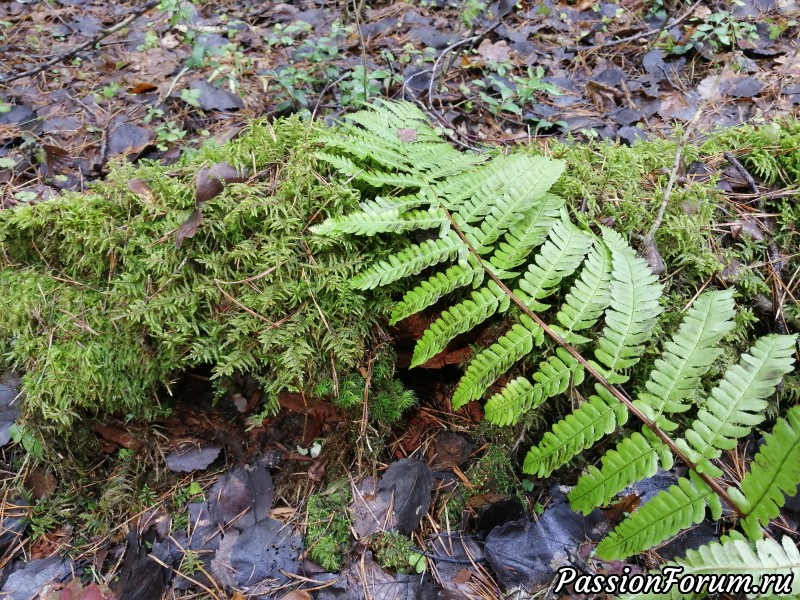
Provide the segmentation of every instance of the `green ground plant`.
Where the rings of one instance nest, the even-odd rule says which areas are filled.
[[[344,479],[331,484],[325,492],[311,495],[308,499],[307,510],[307,522],[305,539],[312,560],[328,571],[336,572],[341,568],[344,557],[347,551],[350,538],[350,523],[348,509],[351,499],[348,482]]]
[[[721,471],[714,461],[765,420],[770,400],[782,378],[793,370],[797,335],[765,335],[748,341],[749,348],[731,365],[716,363],[726,350],[725,339],[736,329],[735,288],[685,293],[689,306],[677,328],[670,327],[660,351],[652,338],[667,299],[657,277],[617,230],[569,213],[565,199],[551,192],[567,166],[562,160],[520,152],[495,158],[458,152],[442,140],[414,104],[383,103],[351,116],[341,130],[323,134],[326,150],[318,154],[345,177],[359,180],[375,190],[354,213],[329,219],[313,229],[327,237],[428,232],[389,256],[373,262],[351,281],[354,288],[366,290],[389,285],[411,276],[426,274],[409,287],[392,312],[393,322],[422,311],[451,295],[455,297],[425,331],[415,346],[411,364],[418,367],[440,352],[457,336],[483,324],[496,314],[508,314],[506,332],[472,357],[452,397],[454,410],[491,392],[485,406],[486,418],[499,425],[511,424],[552,397],[569,392],[580,399],[572,412],[557,423],[527,454],[523,471],[544,478],[625,424],[631,413],[645,426],[603,456],[601,469],[592,467],[570,494],[572,506],[585,512],[611,501],[618,492],[680,459],[690,472],[626,519],[597,547],[597,556],[609,560],[629,557],[652,547],[705,518],[706,507],[719,520],[724,500],[740,518],[742,527],[752,541],[758,541],[788,494],[800,483],[794,454],[767,446],[738,489],[720,484]],[[800,439],[800,423],[790,416],[773,439]],[[519,362],[527,363],[528,374],[507,379],[499,389],[491,385]],[[654,357],[642,377],[635,368],[649,350]],[[707,377],[716,364],[722,376]],[[783,572],[790,568],[782,562],[775,570]]]

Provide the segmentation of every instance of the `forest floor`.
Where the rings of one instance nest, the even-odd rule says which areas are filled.
[[[415,101],[461,149],[609,140],[623,144],[684,134],[688,141],[701,140],[706,133],[745,123],[761,125],[800,114],[800,5],[790,0],[742,0],[736,3],[667,1],[487,2],[483,0],[355,3],[328,2],[178,1],[17,0],[0,5],[0,209],[47,201],[68,190],[82,191],[105,178],[113,161],[154,161],[167,166],[211,141],[221,144],[234,138],[254,119],[298,114],[333,121],[379,97]],[[114,419],[92,424],[102,454],[96,468],[113,492],[87,502],[57,476],[58,470],[27,458],[35,449],[14,428],[17,379],[7,372],[0,381],[0,472],[4,491],[0,513],[0,588],[15,600],[46,598],[309,598],[499,598],[519,586],[547,591],[556,554],[584,566],[589,559],[591,533],[619,517],[620,507],[581,518],[567,508],[562,489],[537,487],[520,477],[514,460],[522,434],[498,435],[482,425],[475,403],[454,414],[448,400],[461,361],[471,352],[467,344],[451,349],[419,374],[402,371],[399,375],[420,401],[399,426],[373,432],[381,447],[358,446],[350,435],[368,426],[330,403],[283,393],[280,414],[255,426],[247,418],[261,402],[258,388],[246,380],[222,402],[214,404],[207,372],[185,373],[175,385],[177,401],[171,415],[153,424]],[[400,497],[384,498],[365,475],[379,473],[397,483],[395,494],[432,511],[413,539],[375,530],[375,514]],[[501,544],[487,550],[510,560],[533,526],[543,541],[535,560],[503,574],[486,563],[488,533],[508,522]],[[689,535],[632,565],[639,570],[715,537],[713,524],[705,523]],[[420,494],[441,498],[459,486],[467,489],[462,523],[443,522],[442,502],[425,503]],[[391,334],[401,368],[425,323],[410,318]],[[734,165],[724,165],[719,172],[726,190],[748,190]],[[156,464],[159,484],[131,489],[114,482],[145,479]],[[335,515],[349,508],[354,518],[342,532]],[[331,544],[312,561],[303,544]],[[371,545],[352,543],[350,533],[381,538]],[[593,568],[617,573],[625,564],[595,563]],[[221,542],[216,532],[221,522],[236,524]],[[453,544],[447,532],[466,532]],[[745,218],[734,235],[753,225]],[[653,482],[655,491],[675,481]]]

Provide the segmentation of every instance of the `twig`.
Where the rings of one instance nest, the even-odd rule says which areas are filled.
[[[571,345],[562,338],[544,321],[535,313],[490,269],[486,265],[481,257],[471,244],[446,207],[440,205],[448,217],[454,230],[481,266],[486,274],[526,316],[532,320],[554,341],[563,348],[604,388],[617,400],[621,403],[649,429],[688,467],[694,471],[708,486],[712,490],[731,507],[738,517],[742,518],[746,516],[734,502],[718,480],[705,473],[697,471],[697,466],[654,421],[649,418],[635,405],[627,393],[613,385],[596,369]]]
[[[72,57],[96,44],[103,39],[111,35],[124,28],[136,19],[159,4],[160,0],[148,0],[127,17],[115,25],[98,33],[91,38],[68,51],[59,55],[32,69],[19,73],[13,74],[0,78],[0,85],[4,85],[22,78],[34,76],[59,63]]]
[[[663,200],[660,206],[655,219],[651,227],[647,233],[642,239],[641,248],[645,249],[652,244],[656,233],[662,224],[676,178],[680,165],[683,150],[691,135],[699,122],[702,113],[708,101],[707,99],[703,104],[698,107],[696,112],[690,121],[683,135],[679,141],[677,146],[673,163]],[[714,80],[709,98],[713,97],[721,81],[722,75],[720,72]]]

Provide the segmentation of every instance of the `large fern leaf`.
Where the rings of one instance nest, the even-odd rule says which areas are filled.
[[[747,474],[741,482],[741,491],[734,489],[729,490],[731,497],[746,516],[739,524],[751,539],[756,540],[763,538],[762,527],[778,516],[784,503],[784,496],[794,496],[800,483],[800,407],[796,406],[789,410],[785,419],[779,419],[770,434],[765,435],[765,443],[756,455]]]
[[[408,247],[398,253],[391,255],[387,258],[374,264],[353,279],[352,286],[356,289],[366,290],[386,285],[395,281],[420,272],[427,268],[447,260],[452,260],[466,248],[460,238],[453,232],[449,232],[446,237],[422,242]]]
[[[590,341],[574,333],[593,327],[611,303],[611,254],[606,245],[600,239],[595,239],[591,250],[585,260],[580,276],[575,282],[565,297],[564,302],[556,315],[556,319],[560,324],[559,332],[569,343],[584,343]]]
[[[689,550],[685,557],[666,564],[662,569],[678,567],[682,570],[678,578],[726,574],[740,577],[743,575],[752,577],[751,583],[759,589],[766,575],[774,582],[773,576],[789,579],[788,593],[781,594],[780,598],[800,598],[800,552],[789,536],[784,536],[780,543],[773,539],[758,540],[754,545],[742,539],[732,539],[721,543],[713,542],[694,550]],[[708,584],[711,578],[706,578],[705,590],[698,593],[685,593],[678,584],[674,586],[667,592],[661,593],[646,592],[621,596],[621,600],[686,600],[690,598],[698,599],[708,597]],[[768,593],[760,597],[777,597]],[[726,591],[716,588],[713,592],[718,593]]]
[[[473,257],[469,254],[467,264],[459,264],[451,266],[445,271],[439,271],[407,292],[399,302],[393,308],[390,322],[394,324],[407,317],[417,313],[434,304],[443,296],[455,290],[481,281],[484,273],[482,268],[478,265]]]
[[[484,406],[486,420],[502,426],[514,424],[527,411],[537,407],[546,400],[564,392],[571,383],[576,386],[582,383],[584,376],[583,367],[567,352],[561,348],[557,348],[556,353],[538,365],[538,370],[533,376],[534,384],[524,377],[518,377],[508,383],[500,392],[493,395]]]
[[[561,220],[556,222],[547,239],[519,283],[520,289],[514,292],[531,310],[540,311],[547,309],[548,305],[539,301],[554,293],[558,285],[565,277],[574,273],[588,251],[592,243],[592,237],[569,222],[565,214]]]

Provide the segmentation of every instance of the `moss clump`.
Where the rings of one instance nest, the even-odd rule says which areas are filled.
[[[350,522],[347,510],[351,497],[346,480],[334,485],[325,493],[311,495],[308,500],[307,513],[306,544],[310,552],[311,559],[326,570],[335,572],[340,569],[348,546],[350,530]]]
[[[162,408],[156,396],[180,370],[207,364],[218,381],[240,372],[257,377],[275,406],[275,394],[282,390],[308,390],[340,368],[349,372],[361,357],[373,323],[385,313],[385,296],[356,294],[347,283],[368,255],[380,254],[380,246],[316,238],[306,232],[313,221],[357,207],[358,195],[349,185],[329,181],[319,173],[313,154],[316,125],[289,118],[272,124],[255,122],[241,138],[220,148],[210,147],[171,169],[154,164],[116,164],[108,180],[87,194],[69,194],[51,201],[0,212],[0,361],[4,367],[23,371],[28,416],[57,425],[63,431],[86,411],[147,418]],[[199,169],[223,161],[257,176],[245,183],[232,183],[202,207],[203,220],[194,237],[177,249],[173,234],[195,209],[195,175]]]
[[[410,573],[413,567],[412,558],[417,558],[420,556],[415,552],[413,544],[409,538],[397,532],[391,531],[386,531],[377,535],[371,540],[370,545],[376,555],[377,562],[381,567],[392,570],[398,573]]]

